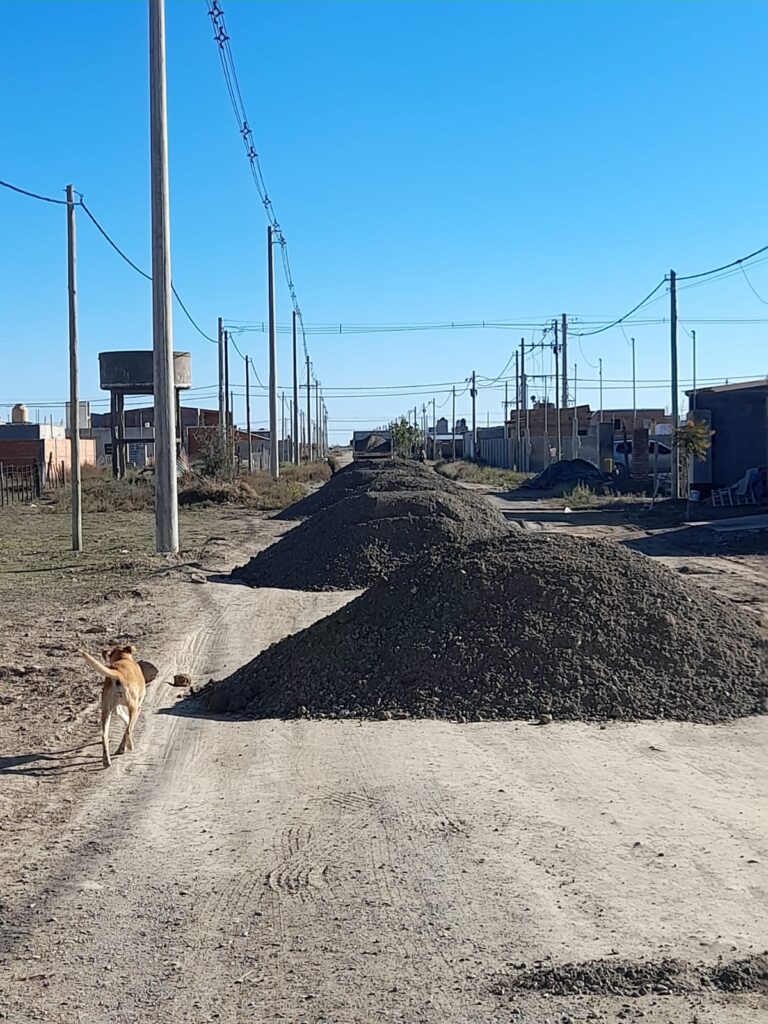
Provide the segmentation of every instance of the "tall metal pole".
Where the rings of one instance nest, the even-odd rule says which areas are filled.
[[[696,353],[696,332],[693,328],[691,331],[692,343],[692,355],[693,363],[692,368],[693,382],[692,405],[692,409],[696,411]]]
[[[675,270],[670,270],[670,326],[671,360],[672,414],[673,421],[671,478],[672,490],[671,498],[676,499],[680,497],[679,461],[677,437],[677,431],[679,423],[678,392],[678,362],[677,339],[677,310],[676,277]]]
[[[636,429],[636,415],[637,411],[636,396],[636,376],[635,339],[631,337],[632,361],[632,385],[633,407],[633,430]]]
[[[456,456],[456,390],[454,385],[452,391],[452,457],[455,462]]]
[[[268,225],[267,233],[269,336],[269,418],[270,440],[270,471],[273,479],[279,478],[279,458],[277,428],[277,354],[275,308],[274,251],[273,229],[272,225]]]
[[[306,384],[306,397],[307,401],[306,420],[307,452],[307,462],[313,461],[312,450],[312,428],[311,405],[311,366],[309,356],[306,356],[306,373],[307,377]]]
[[[218,353],[218,395],[219,417],[219,442],[222,464],[222,469],[225,460],[227,429],[227,412],[226,408],[227,402],[227,392],[225,382],[225,354],[223,322],[220,316],[217,323]]]
[[[563,313],[561,319],[561,336],[562,358],[562,400],[561,402],[562,408],[567,409],[569,402],[568,375],[568,370],[567,329],[567,315]]]
[[[248,470],[250,474],[253,470],[253,455],[251,425],[250,393],[249,374],[249,356],[244,356],[245,370],[245,390],[246,412],[246,427],[248,440],[247,444],[248,460]]]
[[[72,184],[66,186],[67,216],[68,276],[69,343],[70,399],[70,470],[72,495],[71,504],[71,516],[72,550],[82,552],[82,511],[80,441],[79,392],[78,341],[76,278],[76,230],[74,197]]]
[[[293,360],[293,402],[292,431],[293,443],[292,447],[293,463],[297,465],[300,463],[299,430],[299,381],[297,351],[297,312],[293,309],[292,324]]]
[[[156,551],[164,553],[177,552],[179,545],[178,524],[175,401],[173,348],[168,166],[164,0],[149,0],[149,60],[152,244],[153,373],[155,452],[155,499]]]

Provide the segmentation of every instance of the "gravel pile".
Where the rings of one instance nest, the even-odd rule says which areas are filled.
[[[329,481],[317,490],[291,505],[277,515],[277,519],[290,521],[308,518],[331,507],[354,493],[362,493],[368,490],[379,491],[435,491],[443,493],[461,493],[458,487],[443,477],[417,463],[397,460],[383,460],[368,464],[351,463],[335,473]]]
[[[500,513],[483,500],[456,488],[457,493],[436,491],[398,490],[354,490],[328,508],[312,516],[233,573],[234,577],[252,586],[308,590],[362,589],[389,578],[394,571],[412,562],[428,549],[449,546],[455,547],[498,536],[508,536],[512,531]],[[387,478],[380,478],[378,484],[384,484]]]
[[[611,542],[521,533],[463,548],[431,552],[327,618],[272,647],[220,684],[210,684],[204,695],[210,709],[258,717],[436,717],[463,720],[505,719],[604,720],[672,719],[711,723],[761,712],[765,695],[765,646],[748,612],[681,580],[667,568]]]
[[[522,990],[546,992],[557,996],[579,994],[637,996],[648,995],[690,994],[709,989],[730,993],[741,992],[768,992],[768,954],[756,954],[741,960],[706,964],[692,964],[676,959],[637,962],[596,960],[584,963],[529,967],[521,965],[518,973],[504,976],[494,987],[496,994],[504,995]]]

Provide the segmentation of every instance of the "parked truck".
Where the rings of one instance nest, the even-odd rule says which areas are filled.
[[[390,430],[373,430],[371,431],[355,431],[352,440],[353,458],[354,462],[392,458],[392,435]]]

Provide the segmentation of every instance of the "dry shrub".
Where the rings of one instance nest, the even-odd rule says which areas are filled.
[[[280,468],[281,476],[288,481],[304,483],[323,483],[330,479],[331,473],[329,466],[324,460],[308,463],[303,463],[298,466],[291,464],[283,464]]]
[[[440,462],[435,465],[435,471],[449,479],[459,482],[483,484],[501,486],[512,488],[519,486],[532,475],[515,471],[482,465],[464,460],[458,460],[449,462]]]

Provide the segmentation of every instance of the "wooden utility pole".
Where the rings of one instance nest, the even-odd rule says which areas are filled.
[[[244,356],[245,372],[245,391],[246,413],[246,426],[248,441],[247,445],[248,459],[248,470],[250,474],[253,470],[253,456],[251,426],[250,392],[249,373],[249,356]]]
[[[456,456],[456,390],[454,385],[452,388],[452,457],[455,462]]]
[[[277,428],[277,353],[275,305],[274,254],[273,229],[271,223],[267,229],[269,337],[269,418],[270,440],[270,471],[273,479],[279,479],[279,458]]]
[[[155,499],[156,551],[164,553],[177,553],[179,545],[177,489],[177,468],[172,313],[169,203],[164,0],[149,0],[149,62],[152,243],[153,371],[155,456]]]
[[[567,359],[568,355],[567,344],[567,315],[562,313],[561,322],[561,337],[562,359],[562,394],[561,407],[567,410],[569,402],[568,375],[568,363]]]
[[[72,547],[73,551],[82,551],[82,509],[79,407],[79,384],[76,277],[76,236],[75,205],[72,185],[66,185],[67,216],[69,338],[70,408],[70,434],[71,488],[72,492],[71,507],[72,523],[71,521]]]
[[[297,349],[297,313],[294,308],[292,318],[293,367],[293,391],[292,424],[291,430],[293,439],[292,448],[293,464],[300,465],[299,428],[299,383]]]
[[[307,402],[306,419],[307,457],[308,462],[313,461],[312,448],[312,428],[311,405],[311,366],[309,356],[306,356],[306,398]]]
[[[671,481],[671,496],[673,500],[680,498],[679,451],[677,432],[679,424],[678,387],[677,315],[676,273],[671,269],[669,278],[670,282],[670,321],[672,410],[673,428],[671,450],[672,448]]]

